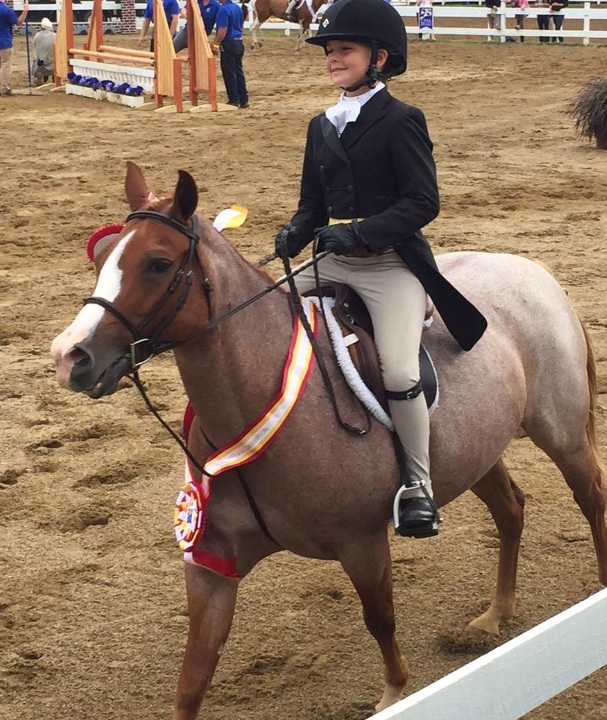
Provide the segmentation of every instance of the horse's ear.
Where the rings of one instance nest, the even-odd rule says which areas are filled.
[[[176,219],[186,223],[191,218],[195,211],[198,203],[198,192],[195,181],[189,173],[183,170],[179,170],[179,178],[175,190],[171,215]]]
[[[148,203],[149,197],[149,191],[143,173],[137,164],[127,160],[127,170],[125,182],[125,189],[128,202],[132,211],[138,210]]]

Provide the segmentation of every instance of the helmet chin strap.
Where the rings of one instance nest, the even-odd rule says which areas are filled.
[[[370,43],[371,47],[371,53],[370,64],[364,79],[354,84],[347,87],[339,86],[346,92],[353,92],[364,86],[368,86],[371,90],[378,83],[378,72],[376,64],[377,64],[379,47],[377,41],[373,41]]]

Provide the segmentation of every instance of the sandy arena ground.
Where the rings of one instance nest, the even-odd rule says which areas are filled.
[[[235,202],[250,208],[246,225],[228,234],[248,259],[257,260],[273,249],[273,235],[295,207],[307,120],[336,97],[323,73],[320,51],[310,48],[294,57],[293,39],[271,38],[260,52],[246,52],[246,69],[251,95],[250,110],[214,114],[156,115],[56,93],[1,98],[0,335],[2,366],[0,385],[0,720],[158,720],[168,718],[184,647],[187,624],[180,552],[173,543],[172,505],[183,476],[181,453],[130,388],[98,403],[57,388],[48,351],[51,339],[69,323],[95,283],[83,246],[94,228],[124,218],[123,182],[126,159],[140,162],[157,194],[171,192],[179,167],[191,171],[201,187],[201,210],[210,216]],[[435,43],[411,42],[410,71],[391,85],[394,95],[424,108],[435,144],[442,198],[442,214],[427,230],[436,251],[467,249],[520,253],[547,264],[569,293],[594,342],[598,361],[600,446],[607,456],[605,418],[607,293],[604,203],[607,196],[607,155],[575,137],[566,107],[582,82],[605,71],[606,48],[595,45],[487,44],[441,40]],[[379,697],[383,682],[379,653],[363,625],[358,599],[338,566],[283,554],[265,561],[243,584],[233,630],[204,707],[203,718],[254,720],[364,720]],[[411,691],[417,690],[493,647],[471,644],[460,631],[485,608],[493,587],[497,549],[492,523],[483,506],[470,495],[446,507],[440,538],[421,542],[393,539],[398,638],[412,665]],[[589,529],[553,464],[525,440],[517,440],[507,453],[510,470],[527,495],[527,524],[521,553],[518,614],[498,642],[511,638],[599,590]],[[607,672],[599,673],[527,716],[533,720],[607,719]],[[168,420],[178,426],[185,399],[171,356],[156,359],[143,373],[152,395]],[[27,86],[24,38],[16,38],[14,88]],[[111,43],[134,46],[134,38],[110,38]]]

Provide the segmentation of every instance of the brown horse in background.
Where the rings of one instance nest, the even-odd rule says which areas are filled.
[[[251,22],[252,48],[260,48],[263,43],[261,33],[261,25],[271,17],[284,19],[289,0],[249,0],[247,4],[250,12],[249,18]],[[316,15],[321,7],[326,4],[326,0],[311,0],[312,14],[307,0],[298,0],[294,11],[299,25],[299,31],[296,46],[296,52],[301,49],[304,38],[310,34],[310,24],[316,20]]]
[[[441,384],[441,400],[431,419],[431,464],[436,503],[441,507],[470,488],[487,506],[498,528],[500,545],[495,594],[487,610],[470,624],[492,634],[514,615],[518,553],[523,526],[524,495],[509,474],[501,457],[520,428],[553,460],[569,486],[592,531],[601,582],[607,584],[607,540],[603,471],[595,435],[596,367],[588,336],[562,288],[543,266],[521,256],[477,252],[453,252],[436,257],[442,273],[482,311],[490,325],[471,352],[462,352],[437,316],[423,340],[434,361]],[[192,176],[181,170],[173,199],[151,200],[141,169],[129,162],[125,189],[133,214],[95,255],[97,286],[71,324],[53,342],[51,350],[61,386],[98,398],[115,391],[122,376],[133,372],[137,345],[150,346],[154,355],[171,347],[196,418],[189,433],[188,449],[200,464],[207,460],[210,442],[218,447],[230,442],[259,415],[279,386],[294,324],[287,294],[281,291],[267,293],[269,278],[245,260],[209,220],[196,213],[198,193]],[[346,433],[334,418],[318,367],[273,445],[242,470],[242,480],[231,470],[216,478],[204,533],[196,548],[201,554],[235,562],[233,575],[186,563],[189,633],[176,699],[173,720],[195,720],[231,628],[240,580],[264,558],[283,549],[307,557],[339,561],[360,597],[365,624],[379,645],[384,662],[385,684],[378,710],[398,701],[407,681],[409,669],[396,641],[390,549],[387,533],[394,494],[401,481],[389,432],[375,421],[365,440]],[[360,411],[335,364],[324,332],[318,336],[343,417],[354,422]],[[219,318],[261,292],[263,298],[218,323]]]

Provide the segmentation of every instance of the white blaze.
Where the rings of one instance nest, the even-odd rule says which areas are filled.
[[[94,332],[102,318],[105,311],[100,305],[92,304],[87,304],[80,311],[70,326],[53,341],[51,352],[56,361],[59,357],[63,357],[71,351],[73,347]],[[134,229],[122,238],[103,265],[92,296],[103,298],[108,302],[112,302],[119,296],[123,271],[119,267],[119,262],[126,246],[135,233]]]

